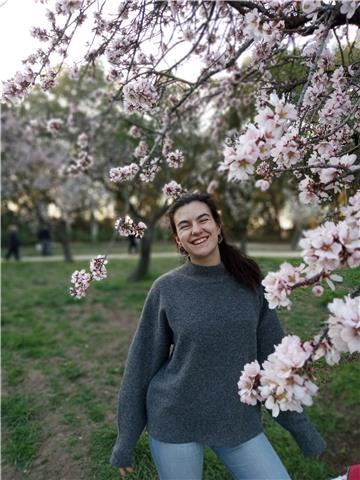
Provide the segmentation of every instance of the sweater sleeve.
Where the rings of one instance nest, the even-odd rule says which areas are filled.
[[[327,444],[305,414],[304,412],[300,413],[293,411],[281,411],[278,416],[274,418],[281,426],[290,432],[299,446],[305,457],[314,457],[320,455],[325,449]],[[257,342],[258,354],[258,362],[262,365],[269,355],[275,350],[275,346],[279,344],[285,335],[279,320],[275,309],[270,309],[268,302],[264,295],[264,287],[261,287],[261,304],[260,317],[258,327],[258,338]]]
[[[110,461],[114,467],[124,467],[133,465],[133,454],[135,446],[147,422],[146,409],[146,396],[149,383],[164,362],[169,356],[169,352],[172,341],[171,331],[167,321],[166,315],[161,303],[161,298],[159,289],[155,282],[149,292],[144,304],[138,325],[130,346],[118,397],[117,418],[118,435],[112,453]]]

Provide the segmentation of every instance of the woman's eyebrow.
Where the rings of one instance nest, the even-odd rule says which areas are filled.
[[[200,214],[196,219],[198,220],[205,216],[211,216],[207,213],[202,213],[204,214]],[[179,222],[178,225],[179,226],[183,223],[189,223],[189,220],[183,220]]]

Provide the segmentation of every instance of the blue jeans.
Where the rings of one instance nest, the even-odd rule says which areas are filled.
[[[291,479],[280,459],[263,432],[248,441],[232,448],[224,447],[216,447],[208,446],[213,450],[229,471],[235,480],[240,480],[246,479],[257,480],[291,480]],[[201,480],[202,478],[204,451],[204,445],[195,442],[185,443],[167,443],[159,441],[149,435],[149,444],[152,457],[161,480]]]

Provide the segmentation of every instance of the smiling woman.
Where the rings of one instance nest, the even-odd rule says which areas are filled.
[[[212,216],[209,208],[205,203],[198,201],[194,201],[189,204],[183,206],[178,209],[174,216],[177,231],[176,240],[177,244],[185,250],[191,258],[192,262],[197,264],[210,266],[220,264],[220,254],[218,244],[222,241],[221,232],[221,228],[216,223]]]
[[[216,207],[209,194],[191,193],[180,197],[171,205],[168,214],[176,243],[187,258],[184,264],[160,276],[153,284],[147,296],[136,332],[131,344],[119,394],[118,413],[118,434],[111,458],[112,465],[119,467],[122,477],[134,470],[132,466],[134,448],[145,426],[148,431],[151,454],[160,478],[164,480],[201,479],[205,444],[213,450],[235,479],[251,478],[264,479],[290,479],[288,473],[263,431],[260,404],[250,405],[240,401],[237,387],[241,371],[247,363],[256,359],[262,364],[280,342],[284,334],[275,310],[270,310],[261,283],[262,274],[257,264],[226,242],[222,222]],[[292,434],[306,457],[319,455],[327,445],[303,412],[288,411],[282,412],[274,419]]]
[[[230,274],[241,284],[253,289],[258,287],[263,277],[260,269],[255,261],[227,242],[224,226],[216,205],[208,194],[190,193],[181,196],[172,204],[168,212],[173,237],[180,252],[187,257],[192,263],[207,266],[216,265],[222,262]]]

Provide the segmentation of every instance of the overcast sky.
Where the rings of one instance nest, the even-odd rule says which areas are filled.
[[[21,60],[25,58],[31,53],[39,47],[39,42],[31,37],[29,29],[33,26],[45,25],[45,21],[41,21],[44,17],[45,6],[40,3],[36,3],[32,0],[0,0],[0,51],[1,59],[0,80],[6,80],[13,76],[16,71],[22,69],[22,65]]]
[[[30,33],[30,29],[34,26],[46,28],[49,25],[45,16],[46,9],[54,5],[50,1],[48,6],[32,0],[0,0],[0,51],[1,59],[0,80],[8,80],[19,70],[23,70],[22,60],[41,47],[48,45],[33,38]],[[78,29],[76,36],[76,43],[72,43],[69,52],[68,62],[70,63],[81,59],[86,50],[85,44],[89,37],[89,28],[86,28],[86,21],[85,25]],[[200,67],[199,63],[196,59],[192,59],[186,66],[185,71],[180,68],[178,74],[181,74],[189,80],[195,80],[199,72]],[[180,47],[181,52],[174,51],[175,58],[185,53],[184,47]],[[119,2],[110,0],[109,6]]]

